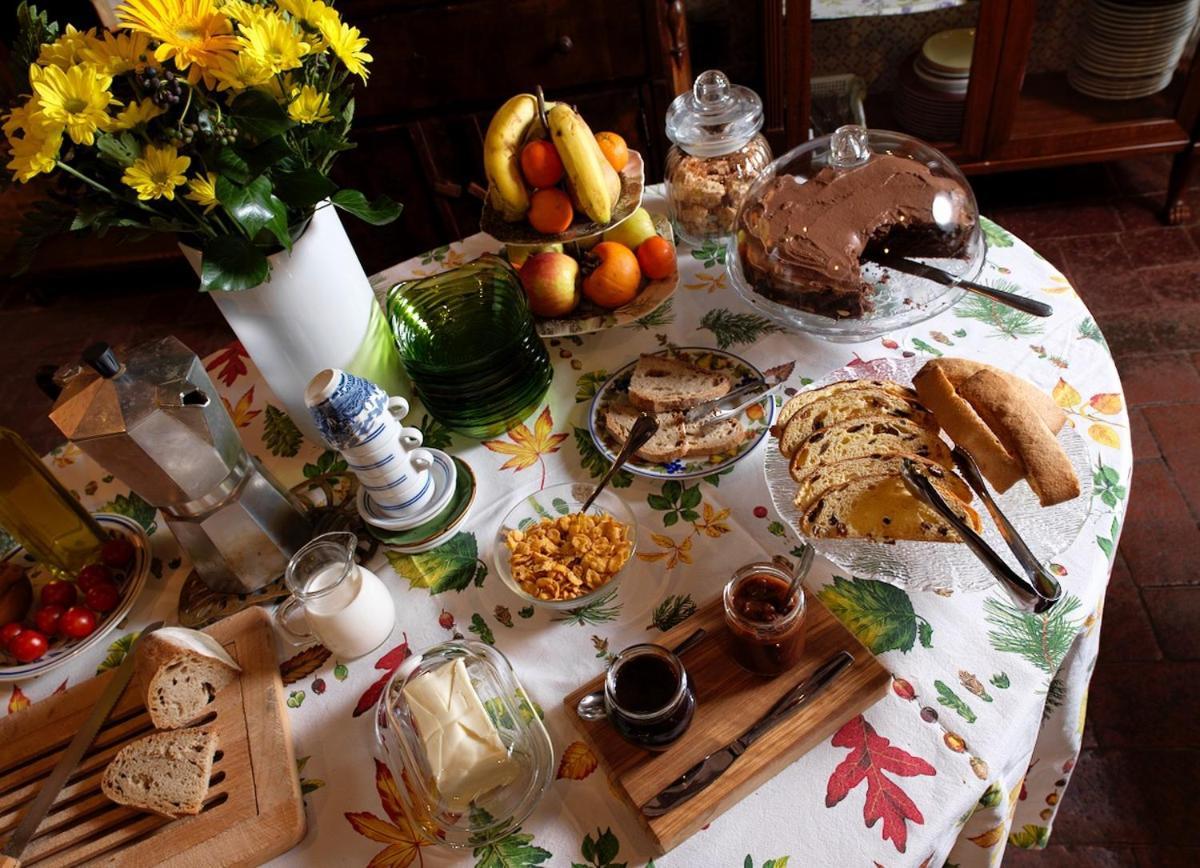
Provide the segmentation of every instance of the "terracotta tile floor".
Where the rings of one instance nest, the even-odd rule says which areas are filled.
[[[1064,271],[1096,314],[1118,362],[1130,407],[1136,465],[1128,515],[1105,610],[1101,658],[1094,675],[1085,748],[1047,850],[1041,854],[1009,851],[1005,865],[1169,867],[1200,864],[1200,831],[1192,818],[1191,801],[1200,772],[1200,705],[1196,686],[1200,673],[1200,443],[1200,191],[1193,191],[1194,225],[1164,228],[1157,220],[1169,169],[1169,158],[1153,157],[1115,163],[974,179],[984,212],[1023,238]],[[172,332],[203,355],[233,339],[212,303],[194,290],[193,278],[184,267],[147,287],[115,275],[97,274],[89,285],[55,291],[43,305],[33,302],[26,291],[0,284],[0,422],[22,432],[40,452],[59,440],[44,414],[49,404],[32,383],[38,365],[71,359],[88,341],[133,342]]]

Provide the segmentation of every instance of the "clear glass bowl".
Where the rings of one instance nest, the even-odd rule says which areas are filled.
[[[610,580],[592,592],[570,600],[554,601],[540,599],[525,592],[511,575],[511,555],[505,541],[506,534],[542,520],[579,512],[594,488],[594,483],[560,483],[522,496],[509,511],[501,522],[493,541],[495,566],[501,578],[511,591],[524,601],[540,606],[562,611],[582,606],[616,589],[619,581],[635,557],[637,542],[637,526],[636,519],[629,506],[610,488],[603,491],[587,511],[591,516],[607,514],[627,526],[631,549],[629,560]]]
[[[943,154],[920,140],[898,133],[849,126],[795,148],[769,165],[743,198],[726,259],[730,281],[742,297],[772,319],[788,327],[838,342],[862,342],[931,318],[955,304],[966,291],[953,282],[977,278],[987,251],[974,195],[962,172]],[[877,260],[902,257],[944,271],[950,278],[944,283],[908,274]]]
[[[533,811],[553,779],[555,769],[552,743],[533,700],[526,694],[507,658],[498,649],[474,640],[444,642],[408,659],[387,682],[376,708],[376,741],[383,759],[391,771],[407,816],[424,841],[456,847],[480,847],[511,834]],[[462,659],[471,682],[497,730],[501,741],[519,770],[515,780],[474,800],[467,810],[447,806],[437,792],[428,761],[404,693],[404,687],[414,679]]]

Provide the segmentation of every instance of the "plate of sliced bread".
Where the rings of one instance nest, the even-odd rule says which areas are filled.
[[[1071,546],[1090,513],[1090,457],[1086,444],[1051,397],[1023,379],[986,364],[964,359],[880,359],[836,370],[787,401],[776,415],[765,459],[765,476],[774,506],[800,536],[812,540],[818,551],[841,569],[914,589],[980,589],[992,586],[996,580],[962,543],[956,531],[937,513],[910,493],[899,472],[906,459],[924,473],[955,512],[1015,565],[1000,534],[967,484],[956,474],[951,450],[956,443],[972,454],[999,505],[1038,556],[1046,562]]]
[[[770,394],[732,418],[710,424],[685,422],[684,413],[702,403],[718,399],[744,384],[764,380],[763,374],[747,361],[730,353],[705,347],[688,347],[657,354],[644,354],[617,371],[596,393],[589,412],[589,429],[595,445],[606,459],[614,461],[640,412],[655,413],[660,427],[654,437],[627,462],[624,469],[647,478],[681,479],[705,476],[722,471],[750,453],[766,435],[775,414],[775,397]]]

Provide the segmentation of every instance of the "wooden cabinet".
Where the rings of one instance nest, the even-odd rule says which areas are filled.
[[[897,57],[918,49],[922,38],[945,26],[973,26],[977,30],[961,134],[954,140],[933,142],[970,174],[1097,161],[1154,153],[1177,154],[1163,217],[1172,223],[1185,216],[1180,196],[1197,161],[1200,111],[1200,64],[1182,60],[1169,86],[1152,96],[1118,101],[1091,98],[1071,88],[1066,74],[1088,5],[1074,0],[983,0],[950,10],[878,19],[874,30],[887,36],[874,41],[860,20],[812,21],[812,0],[764,0],[767,127],[785,149],[809,138],[809,110],[815,48],[832,43],[821,31],[842,28],[848,49],[841,59],[860,51],[855,63],[872,66],[868,51],[874,44],[876,55],[889,51],[888,62],[872,68],[872,90],[865,103],[868,125],[879,128],[904,128],[895,116],[886,78]]]

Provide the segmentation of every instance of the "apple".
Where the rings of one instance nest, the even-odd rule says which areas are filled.
[[[559,243],[547,244],[526,245],[514,244],[507,244],[505,251],[506,257],[513,267],[519,270],[532,254],[546,252],[563,253],[563,245]]]
[[[559,252],[542,252],[530,255],[518,273],[528,298],[531,311],[536,315],[546,317],[557,317],[567,314],[577,307],[581,298],[577,283],[579,271],[578,261],[567,255]]]
[[[622,244],[631,250],[635,250],[645,240],[657,234],[653,219],[647,210],[639,207],[633,214],[613,228],[606,230],[603,234],[604,241],[610,241]]]

